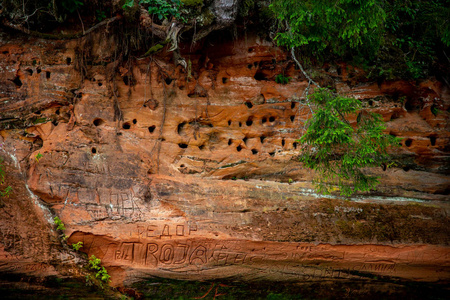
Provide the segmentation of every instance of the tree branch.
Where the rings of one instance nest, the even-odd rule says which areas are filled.
[[[20,31],[26,34],[40,38],[47,39],[65,40],[72,39],[77,39],[86,35],[103,26],[116,21],[123,17],[116,16],[109,19],[102,21],[85,31],[72,34],[53,34],[43,33],[36,31],[30,30],[21,25],[14,24],[10,22],[5,19],[2,22],[3,25],[10,28]]]

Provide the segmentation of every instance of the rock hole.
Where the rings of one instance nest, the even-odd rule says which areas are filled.
[[[58,108],[55,112],[56,115],[60,115],[60,110]]]
[[[186,165],[182,164],[181,163],[180,168],[184,168],[185,166]]]
[[[53,120],[52,123],[55,127],[56,126],[60,123],[56,120]]]
[[[410,147],[412,144],[413,140],[411,139],[407,139],[405,142],[405,146]]]
[[[252,53],[254,51],[254,47],[253,49],[252,47],[248,49],[248,53]]]
[[[269,155],[273,157],[275,156],[275,152],[269,152]]]
[[[51,72],[50,71],[46,71],[46,79],[50,79],[51,76]]]
[[[411,169],[410,168],[409,166],[405,166],[404,168],[403,166],[403,170],[406,172],[407,172]]]
[[[265,117],[263,117],[261,121],[262,123],[263,124],[267,122],[267,118]]]
[[[103,85],[102,82],[98,82],[98,86],[101,87]]]
[[[105,123],[105,121],[99,118],[97,118],[93,120],[93,124],[96,126],[99,126]]]
[[[291,102],[291,109],[294,109],[296,105],[296,103],[295,102]]]
[[[239,127],[242,127],[242,122],[239,122]]]
[[[254,118],[250,117],[249,117],[246,122],[246,123],[247,126],[251,126],[253,124],[253,120],[252,119]]]
[[[373,106],[374,102],[373,104],[373,100],[369,100],[368,102],[369,106]]]
[[[266,81],[267,79],[265,75],[261,72],[257,72],[254,76],[254,79],[258,81]]]
[[[246,137],[244,137],[243,140],[244,144],[248,144],[247,143],[248,138]]]
[[[96,82],[96,78],[94,76],[91,80],[92,82]]]
[[[29,69],[26,69],[26,71],[30,77],[31,76],[33,75],[33,70],[31,68],[27,68]]]
[[[205,146],[203,145],[201,145],[197,147],[201,150],[203,150]]]
[[[152,110],[154,110],[158,107],[159,103],[157,100],[153,99],[150,99],[145,102],[147,106],[148,107]]]
[[[260,136],[260,142],[263,143],[266,137],[264,136]]]
[[[222,83],[225,84],[228,82],[228,78],[224,77],[222,79]]]
[[[245,101],[245,105],[249,108],[252,108],[253,106],[252,102],[248,101],[246,103]]]
[[[231,122],[232,124],[231,120],[228,120],[228,126],[231,126]]]
[[[294,149],[297,149],[298,143],[297,142],[293,142],[293,145]]]
[[[42,68],[38,67],[37,66],[36,71],[38,74],[41,73],[41,69]]]
[[[19,88],[23,85],[21,80],[20,80],[19,76],[17,76],[12,80],[11,81],[15,84],[16,88]]]
[[[67,57],[66,60],[66,64],[69,65],[71,64],[71,57]]]
[[[269,122],[274,122],[275,121],[275,117],[271,116],[269,119]]]
[[[128,76],[124,76],[123,79],[124,84],[128,86],[129,84],[129,80]]]
[[[293,122],[294,122],[295,118],[295,115],[291,115],[293,116],[290,116],[290,121]]]
[[[285,144],[285,140],[283,138],[281,144],[284,148]]]
[[[272,59],[272,64],[276,64],[276,59]]]
[[[173,79],[169,77],[165,78],[165,81],[167,85],[170,85],[172,83]]]
[[[337,74],[340,75],[342,74],[342,67],[340,66],[338,66],[336,70],[337,70]]]
[[[242,149],[243,148],[239,145],[240,146],[236,146],[238,147],[236,148],[239,153]]]
[[[435,146],[436,144],[436,140],[437,140],[436,136],[431,136],[429,137],[431,144],[431,146]]]
[[[391,115],[390,120],[394,120],[400,118],[401,115],[400,112],[396,111]]]
[[[253,64],[256,68],[258,66],[258,62],[254,62]]]
[[[248,69],[252,69],[253,65],[252,64],[248,64],[247,68],[248,66]]]
[[[133,124],[137,124],[137,119],[133,119],[132,122]]]
[[[386,164],[382,164],[382,170],[385,171],[387,170],[387,165]]]
[[[187,148],[189,146],[187,144],[183,143],[179,143],[178,146],[183,149]]]
[[[229,147],[232,143],[232,139],[229,139],[228,142]]]
[[[91,150],[92,153],[95,154],[97,153],[97,150],[94,146]]]
[[[153,126],[148,127],[148,131],[151,133],[153,133],[155,130],[156,126],[155,125],[151,125]]]
[[[253,155],[256,155],[258,152],[258,150],[254,149],[251,150]]]
[[[9,54],[9,51],[5,50],[6,51],[1,52],[6,55],[7,54]]]
[[[122,128],[127,130],[131,128],[131,127],[130,123],[126,122],[128,123],[124,123],[122,126]]]
[[[177,127],[177,132],[180,136],[181,135],[182,131],[183,133],[184,127],[186,124],[187,123],[184,122],[180,123]]]

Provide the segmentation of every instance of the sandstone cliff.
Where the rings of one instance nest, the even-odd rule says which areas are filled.
[[[301,146],[296,140],[305,132],[304,123],[311,115],[303,100],[308,84],[286,52],[255,34],[247,33],[234,38],[224,33],[216,34],[195,45],[181,44],[180,52],[187,62],[187,68],[174,64],[170,53],[118,62],[114,60],[116,45],[101,33],[78,41],[49,41],[5,31],[1,35],[0,60],[0,128],[1,155],[5,160],[7,183],[14,189],[10,197],[1,199],[0,244],[0,272],[33,276],[78,276],[79,255],[62,244],[52,224],[54,215],[60,216],[67,228],[68,244],[83,242],[82,252],[101,258],[110,275],[114,286],[126,286],[150,276],[190,280],[227,279],[311,282],[329,279],[338,281],[386,278],[408,281],[448,282],[450,274],[449,221],[449,121],[450,91],[448,86],[432,78],[416,82],[401,81],[369,82],[363,70],[343,63],[310,70],[318,81],[335,87],[337,91],[361,99],[367,108],[382,115],[389,133],[403,139],[401,147],[391,150],[397,164],[367,171],[380,176],[381,184],[376,192],[345,198],[315,194],[311,182],[315,175],[297,161]],[[287,85],[275,83],[275,76],[282,73],[292,78]]]

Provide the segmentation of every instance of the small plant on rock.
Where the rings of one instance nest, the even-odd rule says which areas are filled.
[[[60,218],[56,216],[55,218],[54,216],[54,222],[57,227],[57,230],[64,231],[66,230],[65,226],[61,219]]]
[[[83,247],[83,242],[79,241],[79,242],[72,244],[72,248],[76,251],[77,251],[81,248]]]
[[[289,77],[284,76],[284,74],[278,74],[275,78],[276,83],[286,85],[284,84],[288,84],[291,78]]]
[[[110,276],[105,268],[106,267],[101,266],[101,260],[94,255],[92,255],[89,259],[89,268],[95,272],[96,272],[95,277],[95,278],[99,279],[104,282],[107,283],[110,281]]]

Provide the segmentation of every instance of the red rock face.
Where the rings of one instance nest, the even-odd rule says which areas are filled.
[[[339,92],[360,98],[369,110],[382,114],[390,134],[403,138],[401,148],[391,150],[397,164],[367,171],[380,176],[378,192],[352,198],[348,201],[336,196],[325,198],[313,192],[311,181],[315,175],[298,162],[300,146],[297,140],[304,132],[311,111],[304,101],[308,84],[283,50],[255,36],[236,40],[216,37],[195,48],[186,45],[181,52],[188,65],[187,70],[173,64],[168,55],[134,60],[120,66],[116,73],[110,55],[114,45],[96,45],[91,51],[94,59],[91,65],[81,64],[78,44],[33,40],[25,43],[12,39],[0,49],[1,67],[2,154],[17,191],[4,201],[9,216],[2,221],[3,246],[0,258],[11,266],[8,229],[14,228],[23,233],[32,225],[10,224],[22,212],[32,215],[45,227],[46,236],[57,241],[37,203],[43,203],[65,222],[69,244],[83,242],[83,252],[100,258],[112,276],[113,285],[127,285],[146,275],[183,279],[206,279],[239,277],[243,279],[297,280],[348,279],[364,278],[364,273],[410,280],[436,281],[449,279],[448,159],[450,93],[448,87],[432,79],[418,83],[401,81],[377,83],[366,82],[364,71],[344,64],[311,71],[321,83],[331,82]],[[39,256],[16,253],[24,261],[37,262]],[[287,85],[275,83],[278,73],[291,78]],[[18,233],[18,240],[26,244],[32,237]],[[80,75],[80,63],[86,70],[84,78]],[[42,249],[50,247],[50,241],[43,241]],[[20,202],[30,208],[17,209]],[[30,192],[40,198],[33,202]],[[41,260],[47,265],[50,257]]]

